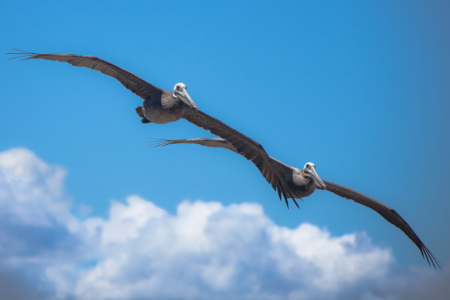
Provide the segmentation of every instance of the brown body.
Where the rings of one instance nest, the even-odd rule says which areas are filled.
[[[153,123],[158,124],[164,124],[177,121],[185,115],[186,111],[191,109],[183,102],[179,98],[175,97],[168,91],[164,91],[160,98],[153,98],[145,99],[143,103],[142,110],[142,117],[143,117]]]
[[[296,168],[292,168],[292,172],[288,170],[285,174],[284,179],[289,188],[297,199],[301,199],[310,195],[315,191],[316,187],[313,180],[309,177],[304,174],[303,170]]]

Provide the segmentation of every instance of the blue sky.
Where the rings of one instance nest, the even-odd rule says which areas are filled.
[[[450,114],[450,36],[449,5],[439,1],[394,3],[390,1],[298,2],[227,1],[218,3],[171,1],[113,2],[3,1],[0,5],[1,45],[4,53],[13,48],[42,53],[65,53],[95,55],[126,69],[161,88],[172,90],[175,83],[184,82],[199,108],[261,143],[270,155],[290,165],[302,168],[307,161],[314,162],[323,179],[353,188],[394,208],[411,226],[427,246],[445,266],[450,259],[448,186]],[[8,61],[6,54],[1,61],[0,152],[19,147],[28,149],[48,166],[61,166],[68,174],[60,185],[64,195],[48,197],[72,202],[68,214],[79,222],[100,218],[109,220],[113,200],[123,204],[130,195],[136,195],[175,216],[183,200],[208,204],[218,202],[226,208],[245,203],[260,204],[265,217],[281,228],[296,229],[300,224],[309,223],[335,237],[364,233],[376,249],[391,249],[396,268],[426,267],[419,251],[405,235],[371,210],[327,192],[318,191],[300,203],[300,210],[292,207],[288,211],[254,166],[243,158],[226,150],[187,145],[153,149],[146,146],[151,138],[179,138],[212,137],[209,133],[183,120],[163,125],[141,124],[134,109],[143,102],[114,79],[88,69],[47,61]],[[32,159],[21,162],[28,168]]]

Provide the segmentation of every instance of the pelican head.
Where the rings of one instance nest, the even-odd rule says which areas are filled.
[[[325,184],[320,178],[315,170],[315,164],[309,162],[307,163],[306,163],[303,169],[303,171],[305,175],[305,177],[308,177],[314,182],[318,189],[324,190],[326,186]]]
[[[190,97],[188,93],[187,92],[187,88],[185,84],[181,83],[177,83],[174,88],[173,95],[174,98],[178,98],[182,101],[187,105],[192,108],[198,111],[198,107]]]

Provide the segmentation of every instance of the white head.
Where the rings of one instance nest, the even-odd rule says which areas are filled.
[[[198,107],[190,97],[188,93],[187,92],[187,88],[185,84],[183,83],[177,83],[174,87],[173,94],[171,95],[175,98],[178,98],[182,101],[187,105],[192,108],[196,110],[198,110]]]
[[[316,167],[314,163],[310,162],[307,162],[309,163],[306,163],[303,169],[311,168],[315,169],[315,167]]]
[[[303,169],[303,170],[305,177],[308,177],[314,182],[317,187],[317,188],[322,189],[322,190],[326,188],[326,186],[325,184],[318,175],[316,171],[315,172],[315,167],[316,167],[314,163],[309,162],[307,163],[306,163]]]
[[[177,83],[174,87],[174,92],[178,89],[182,89],[187,90],[187,88],[185,84],[183,83]]]

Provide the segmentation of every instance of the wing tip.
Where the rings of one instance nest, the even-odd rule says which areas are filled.
[[[441,264],[439,260],[435,257],[427,247],[422,243],[420,248],[419,246],[423,259],[426,260],[429,266],[433,266],[437,271],[438,267],[441,271],[442,269]]]
[[[287,208],[288,210],[289,208],[289,204],[288,199],[291,198],[299,210],[300,208],[296,200],[295,201],[295,197],[290,189],[286,186],[284,186],[280,179],[279,181],[278,179],[279,185],[275,185],[274,189],[276,190],[280,199],[281,202],[282,200],[281,194],[282,195],[285,201]]]
[[[147,146],[151,146],[152,148],[163,147],[171,144],[171,140],[159,139],[151,139],[150,141],[149,139]]]
[[[33,57],[39,54],[37,53],[35,53],[17,49],[13,48],[11,49],[18,52],[14,52],[6,53],[4,54],[11,55],[18,55],[13,57],[8,58],[8,60],[16,59],[25,60],[35,58]]]

